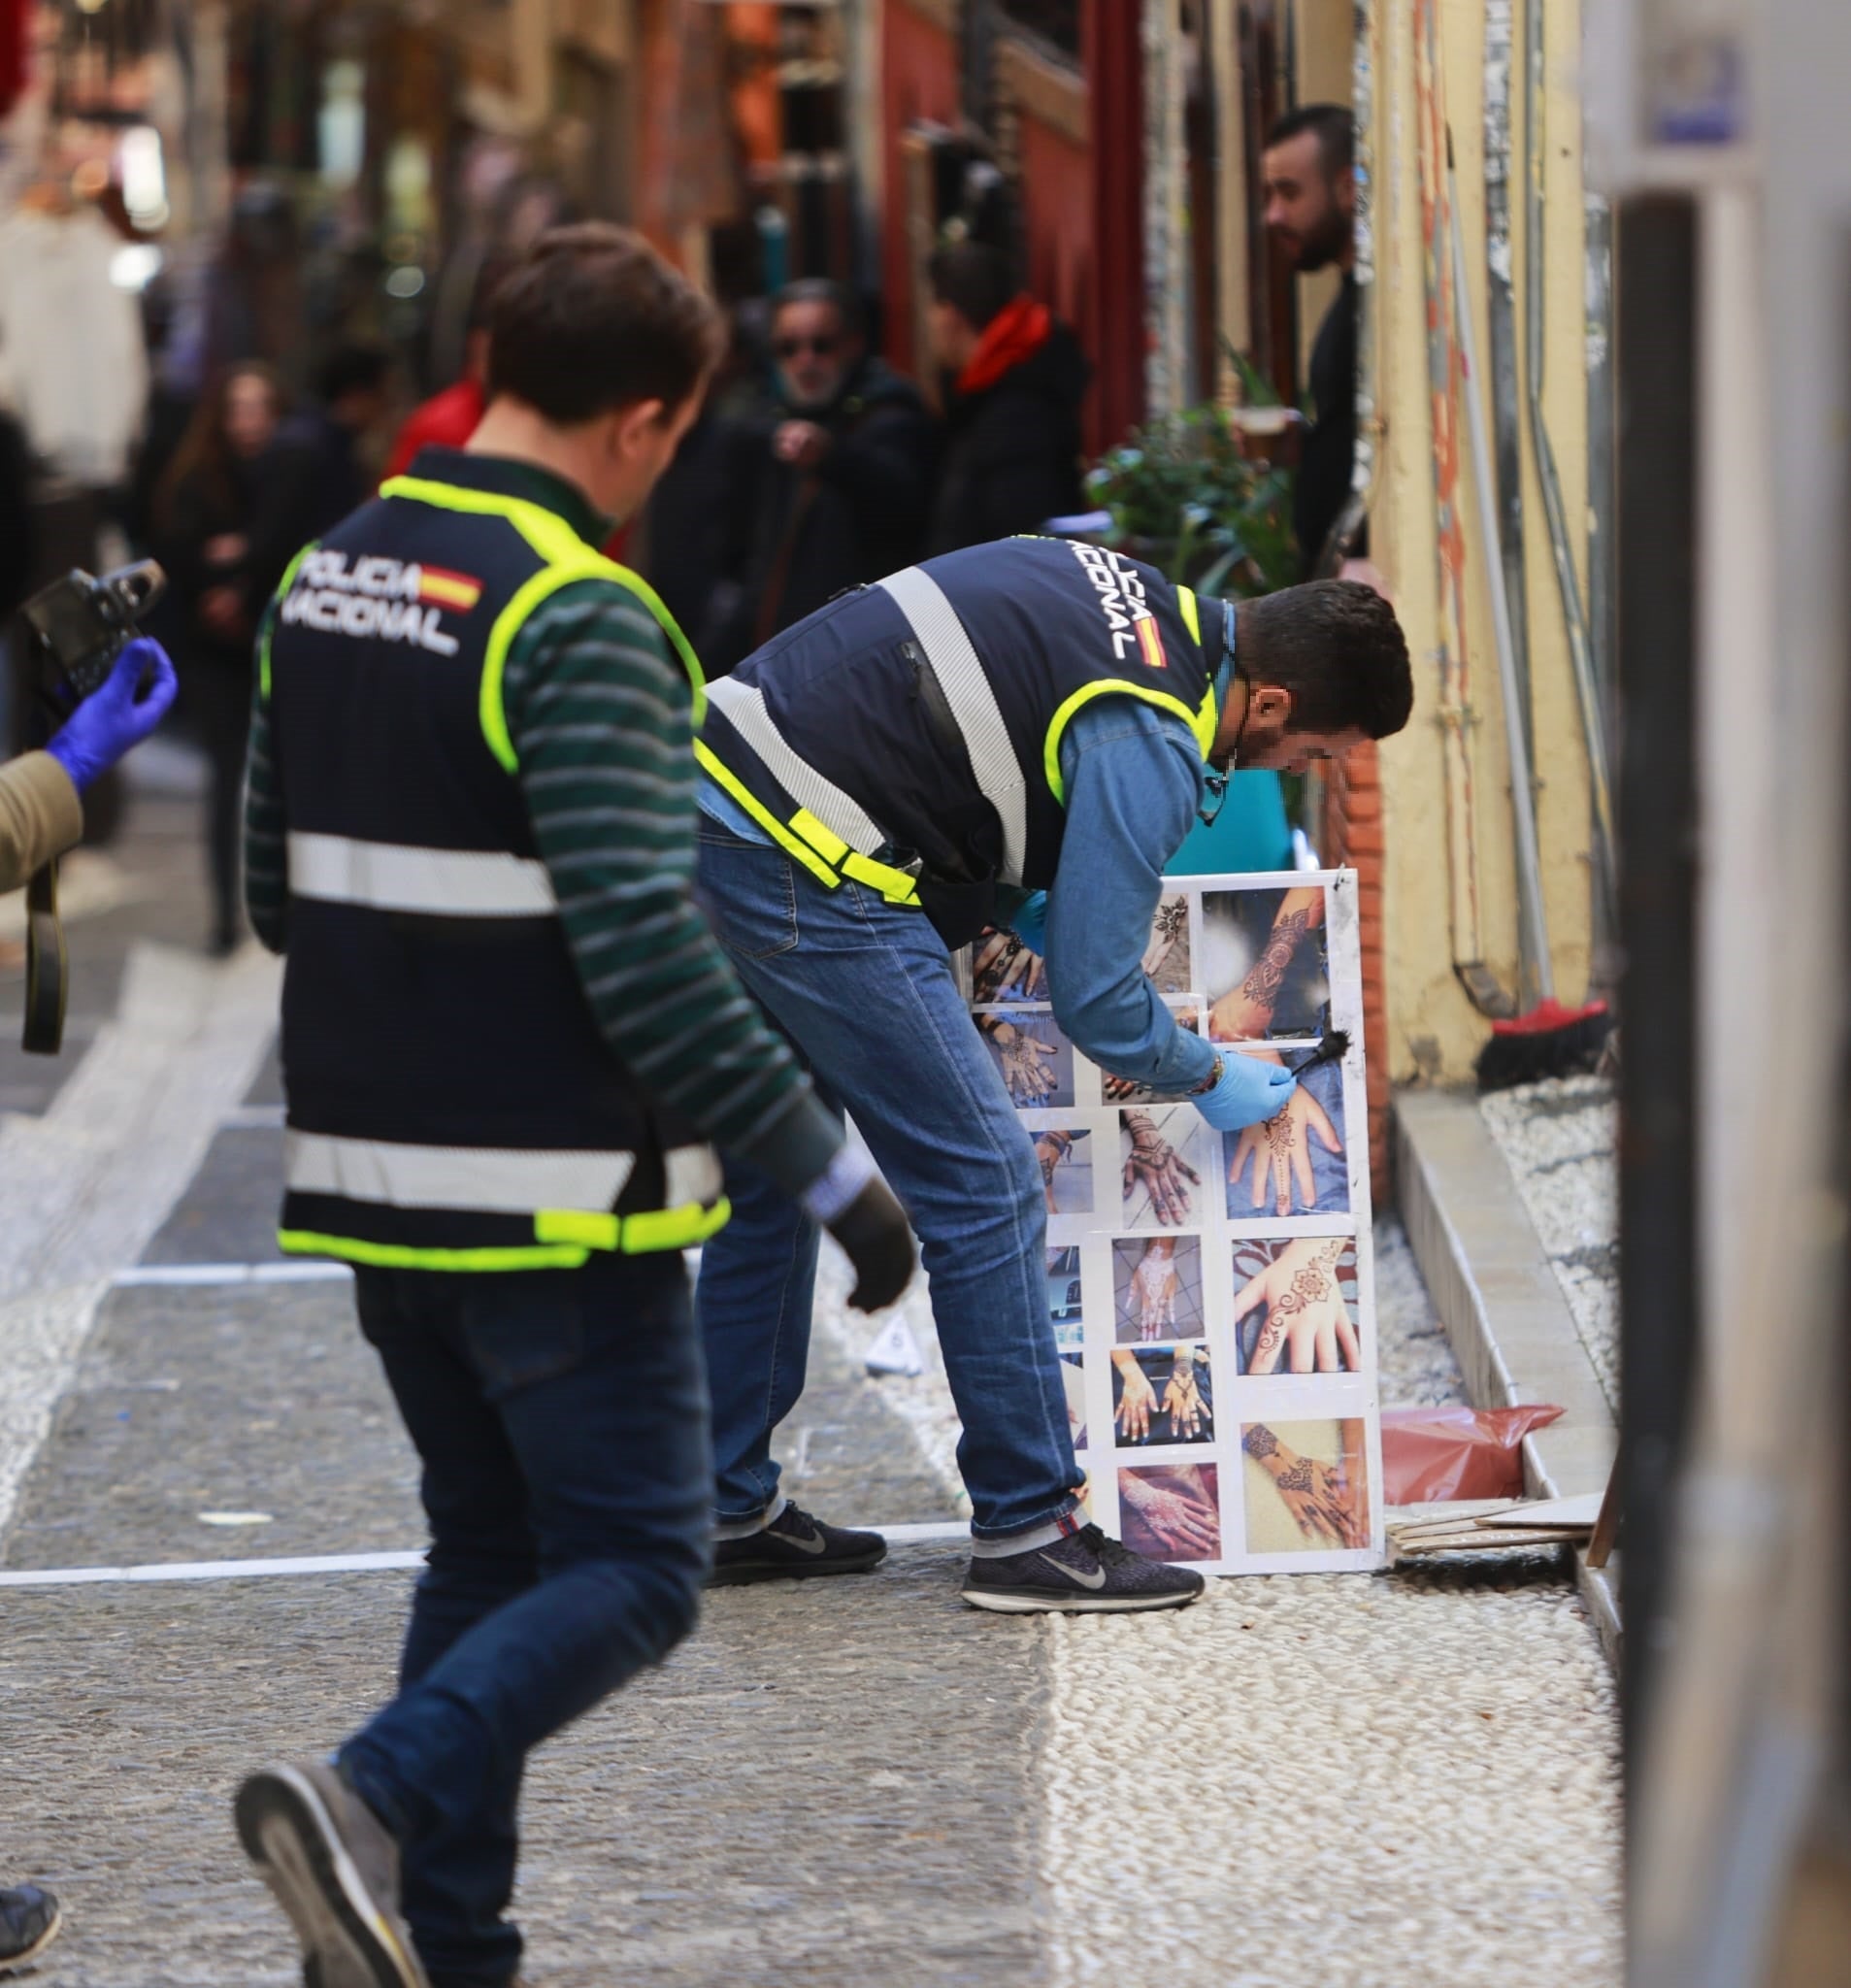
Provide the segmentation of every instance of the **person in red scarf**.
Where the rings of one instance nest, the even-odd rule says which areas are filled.
[[[991,246],[966,242],[938,250],[928,266],[933,298],[929,313],[935,359],[949,377],[942,465],[927,549],[933,555],[1009,536],[1040,531],[1047,519],[1082,511],[1079,407],[1092,371],[1072,331],[1017,285],[1008,257]]]

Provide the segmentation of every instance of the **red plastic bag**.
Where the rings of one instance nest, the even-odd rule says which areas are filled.
[[[1384,1408],[1381,1413],[1385,1505],[1398,1506],[1434,1502],[1522,1497],[1524,1486],[1520,1445],[1525,1434],[1558,1420],[1565,1410],[1552,1405],[1529,1404],[1501,1408],[1475,1409],[1460,1405]]]

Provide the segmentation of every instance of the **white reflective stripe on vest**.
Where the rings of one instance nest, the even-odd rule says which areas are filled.
[[[291,895],[389,911],[470,917],[539,917],[554,915],[557,903],[544,863],[503,851],[460,851],[362,841],[339,836],[294,831],[287,836],[288,882]]]
[[[708,685],[709,706],[720,710],[791,798],[824,823],[848,846],[869,857],[891,840],[850,796],[794,752],[770,715],[762,691],[729,678],[722,678]]]
[[[674,1208],[696,1204],[707,1206],[717,1200],[723,1191],[724,1179],[719,1157],[711,1146],[701,1144],[671,1148],[665,1155],[665,1207]]]
[[[907,617],[958,724],[979,788],[999,815],[1004,843],[1000,880],[1013,885],[1021,882],[1027,844],[1026,779],[989,679],[956,610],[934,579],[916,566],[879,580]]]
[[[407,1209],[435,1209],[526,1215],[544,1209],[610,1212],[635,1167],[633,1152],[521,1150],[427,1146],[290,1131],[286,1140],[286,1181],[290,1190]]]

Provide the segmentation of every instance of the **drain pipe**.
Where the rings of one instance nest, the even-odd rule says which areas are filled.
[[[1446,215],[1444,132],[1436,23],[1437,0],[1414,0],[1416,115],[1436,511],[1438,640],[1437,650],[1448,861],[1450,932],[1454,971],[1475,1009],[1494,1019],[1513,1015],[1517,1006],[1484,962],[1477,886],[1473,786],[1469,732],[1473,721],[1465,638],[1465,547],[1457,416],[1459,362],[1451,313],[1462,305],[1452,292],[1450,226]]]
[[[1526,765],[1534,780],[1535,747],[1530,692],[1522,462],[1522,411],[1518,357],[1510,196],[1513,38],[1512,0],[1485,0],[1483,150],[1492,447],[1495,461],[1496,527],[1506,607],[1507,655],[1501,654],[1501,669],[1514,685]],[[1530,919],[1520,917],[1518,931],[1521,1003],[1529,1011],[1542,998],[1542,978],[1550,963],[1537,958]]]
[[[1525,305],[1525,350],[1531,436],[1564,614],[1587,757],[1594,830],[1594,876],[1598,921],[1612,931],[1615,903],[1614,842],[1603,711],[1572,553],[1561,487],[1543,410],[1544,363],[1544,186],[1546,125],[1546,74],[1544,54],[1544,0],[1527,0],[1526,73]]]

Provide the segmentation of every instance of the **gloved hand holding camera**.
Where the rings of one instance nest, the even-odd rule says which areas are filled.
[[[69,718],[44,748],[62,765],[80,792],[155,729],[174,702],[179,684],[174,665],[161,644],[140,636],[123,648],[101,684],[79,704]]]

